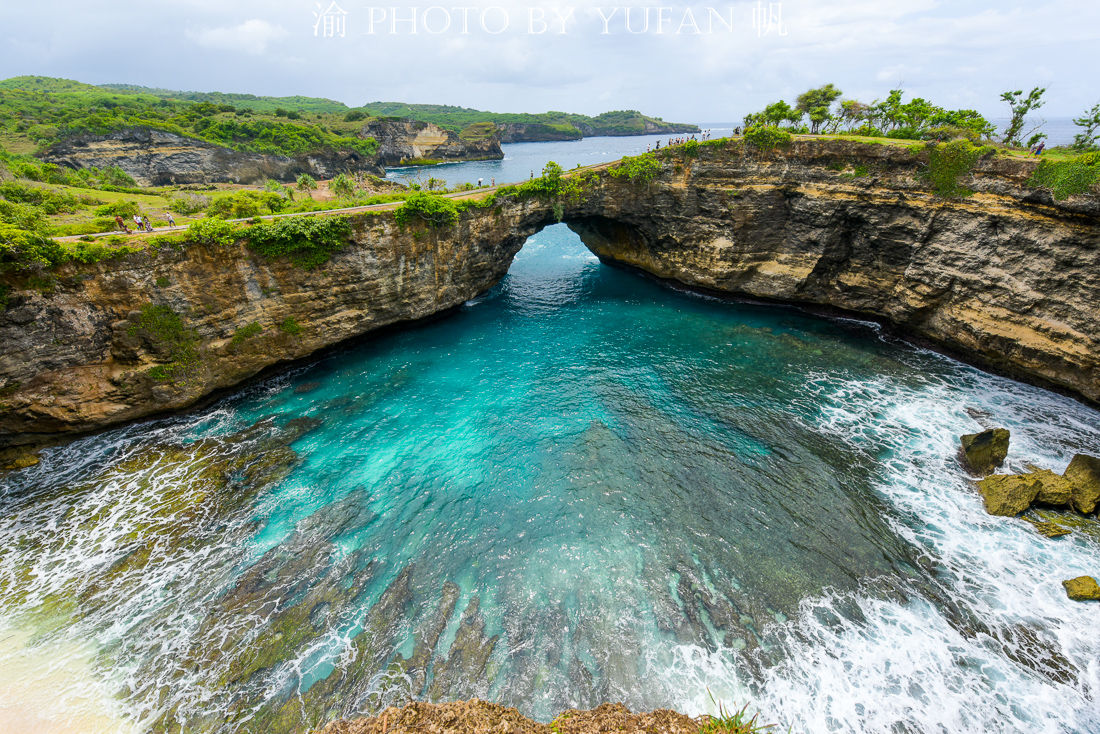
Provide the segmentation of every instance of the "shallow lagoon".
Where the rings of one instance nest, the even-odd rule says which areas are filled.
[[[817,319],[792,309],[738,304],[678,293],[639,276],[601,265],[564,226],[531,237],[501,285],[446,319],[387,334],[255,385],[199,413],[113,431],[46,452],[43,464],[0,483],[0,612],[7,631],[0,658],[12,691],[33,689],[36,680],[64,694],[51,721],[89,717],[83,731],[139,731],[176,721],[189,731],[272,731],[416,697],[480,697],[508,703],[543,721],[565,708],[621,699],[634,709],[669,705],[695,715],[717,700],[760,707],[766,719],[801,731],[1100,731],[1095,694],[1100,678],[1094,606],[1067,601],[1060,580],[1100,570],[1100,547],[1082,535],[1047,541],[1021,521],[988,517],[954,461],[957,436],[991,423],[1013,429],[1010,464],[1064,468],[1075,451],[1100,452],[1100,415],[1072,400],[993,376],[882,336],[872,324]]]

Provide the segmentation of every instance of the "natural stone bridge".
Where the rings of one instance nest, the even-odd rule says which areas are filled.
[[[922,176],[922,156],[903,147],[808,139],[766,155],[738,142],[700,147],[697,159],[671,150],[655,180],[638,183],[600,171],[579,201],[558,201],[558,214],[604,262],[623,264],[693,287],[734,295],[840,309],[879,319],[980,364],[1099,402],[1100,204],[1093,196],[1059,202],[1025,185],[1034,161],[996,158],[981,161],[966,182],[977,194],[952,202],[936,197]],[[289,362],[387,325],[419,319],[454,308],[500,281],[526,238],[557,220],[554,202],[511,196],[488,208],[470,208],[452,228],[398,227],[391,211],[355,214],[353,241],[314,271],[260,258],[241,242],[229,247],[195,245],[88,265],[66,264],[55,273],[52,290],[34,289],[26,279],[3,277],[12,290],[0,319],[0,447],[31,444],[190,406],[275,364]],[[168,307],[189,339],[192,359],[185,374],[166,380],[148,371],[176,359],[170,338],[160,339],[140,325],[150,304]],[[234,340],[240,329],[255,322],[262,330],[250,338]]]

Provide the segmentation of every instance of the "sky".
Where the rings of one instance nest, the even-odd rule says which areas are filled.
[[[870,102],[897,87],[947,108],[976,109],[988,117],[1006,117],[1009,108],[998,97],[1005,91],[1046,87],[1044,116],[1077,116],[1100,101],[1100,1],[1096,0],[952,0],[799,0],[661,5],[640,0],[634,5],[494,0],[475,5],[431,5],[434,0],[400,4],[394,0],[272,0],[4,1],[0,6],[0,79],[20,75],[56,76],[91,83],[127,83],[181,90],[326,97],[354,106],[376,101],[447,104],[501,112],[567,111],[593,115],[607,110],[632,109],[673,122],[732,122],[780,98],[792,102],[804,90],[832,82],[848,97]]]

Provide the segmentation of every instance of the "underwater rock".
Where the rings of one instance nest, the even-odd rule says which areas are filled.
[[[1064,477],[1073,483],[1073,491],[1071,500],[1073,507],[1083,514],[1089,514],[1095,511],[1097,505],[1100,501],[1100,458],[1084,454],[1076,454],[1071,461],[1064,473]]]
[[[1069,503],[1073,492],[1073,483],[1065,477],[1047,469],[1039,469],[1032,466],[1033,471],[1026,474],[1036,479],[1041,484],[1035,501],[1039,503],[1056,506],[1063,506]]]
[[[485,624],[479,610],[479,596],[473,596],[462,617],[459,629],[451,646],[448,658],[435,672],[435,677],[429,689],[429,698],[435,701],[484,692],[478,689],[489,687],[484,674],[489,659],[498,640],[499,634],[487,639],[484,634]]]
[[[310,392],[320,387],[321,383],[317,381],[308,382],[302,383],[296,386],[293,391],[296,394],[301,394]]]
[[[992,515],[1005,516],[1015,516],[1028,509],[1038,493],[1040,486],[1039,481],[1029,475],[992,475],[978,482],[978,488],[982,496],[987,512]]]
[[[1071,534],[1072,531],[1056,523],[1038,520],[1024,516],[1022,519],[1026,521],[1032,525],[1038,533],[1048,538],[1053,538],[1060,537]]]
[[[1007,455],[1009,445],[1010,433],[1007,429],[999,428],[993,428],[974,434],[960,436],[964,463],[969,472],[978,476],[986,476],[1002,465]]]
[[[1095,579],[1089,576],[1083,576],[1072,579],[1063,581],[1062,583],[1070,599],[1079,601],[1096,600],[1100,600],[1100,586]]]
[[[20,453],[6,462],[0,461],[0,471],[14,471],[24,469],[38,464],[40,460],[35,453]]]
[[[416,635],[413,655],[407,661],[403,661],[405,673],[410,677],[414,694],[419,695],[426,683],[426,672],[439,640],[453,615],[460,592],[459,586],[448,580],[443,586],[442,597],[434,615],[430,618]]]

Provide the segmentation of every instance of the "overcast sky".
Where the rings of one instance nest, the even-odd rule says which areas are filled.
[[[207,0],[77,2],[4,0],[0,7],[0,78],[26,74],[63,77],[90,83],[119,82],[186,90],[328,97],[353,106],[376,100],[450,104],[495,111],[534,112],[557,110],[593,114],[612,109],[636,109],[668,120],[703,123],[735,120],[782,97],[790,103],[804,89],[832,82],[849,97],[871,102],[895,86],[949,108],[972,108],[995,118],[1007,113],[1000,92],[1046,85],[1046,117],[1077,115],[1100,101],[1100,1],[848,0],[666,4],[638,2],[631,6],[627,28],[627,5],[499,0],[459,6],[422,0],[414,4],[372,0]]]

